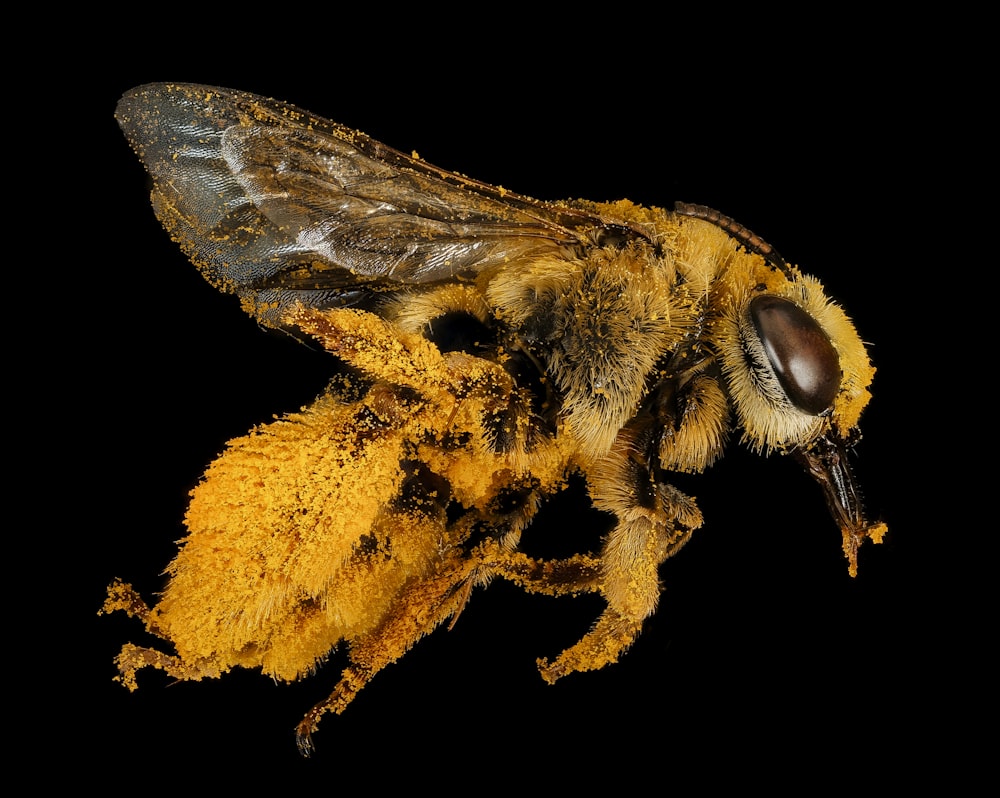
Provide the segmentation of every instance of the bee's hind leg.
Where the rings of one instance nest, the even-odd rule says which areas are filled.
[[[152,667],[163,671],[178,680],[196,680],[220,676],[221,670],[211,665],[186,663],[178,657],[150,648],[140,647],[130,643],[124,645],[114,661],[120,675],[115,678],[131,691],[137,690],[136,672],[145,667]],[[99,614],[123,611],[130,617],[140,620],[151,634],[166,639],[157,626],[155,613],[151,611],[138,592],[130,585],[116,579],[108,588],[108,595]]]
[[[151,667],[161,670],[178,681],[196,681],[206,678],[218,678],[223,671],[216,666],[202,662],[190,664],[175,656],[150,648],[136,646],[130,643],[125,644],[115,660],[119,675],[116,679],[132,692],[138,688],[136,673],[140,668]]]

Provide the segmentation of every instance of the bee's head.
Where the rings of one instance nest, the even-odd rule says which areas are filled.
[[[734,410],[748,444],[757,451],[779,451],[793,455],[820,484],[831,511],[842,530],[850,572],[856,574],[856,550],[867,536],[878,542],[886,530],[884,524],[869,524],[864,515],[861,498],[847,459],[848,449],[858,437],[857,425],[860,414],[870,397],[868,390],[874,372],[859,336],[841,308],[828,300],[818,282],[792,271],[786,279],[756,284],[753,290],[739,292],[726,315],[720,357]]]

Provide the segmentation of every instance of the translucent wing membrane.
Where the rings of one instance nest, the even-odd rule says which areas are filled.
[[[123,97],[116,112],[120,123],[154,179],[153,204],[161,221],[214,285],[238,294],[262,321],[274,323],[284,308],[293,303],[322,308],[354,303],[372,291],[394,290],[402,286],[473,277],[485,269],[547,254],[565,254],[599,240],[604,221],[582,210],[534,201],[442,170],[388,148],[355,131],[309,115],[293,107],[252,95],[194,86],[160,84],[139,88]]]

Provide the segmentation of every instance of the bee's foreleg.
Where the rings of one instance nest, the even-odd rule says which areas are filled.
[[[609,606],[588,634],[553,661],[539,660],[542,677],[551,683],[570,672],[598,669],[616,661],[638,636],[643,620],[655,611],[660,592],[658,568],[663,561],[682,547],[702,521],[700,512],[692,499],[671,486],[657,480],[657,471],[649,465],[650,459],[638,457],[634,439],[623,437],[590,481],[595,506],[618,515],[618,523],[606,539],[601,553],[599,587]]]
[[[608,537],[602,554],[600,588],[609,605],[592,629],[578,643],[566,650],[553,663],[543,658],[538,662],[543,678],[551,683],[573,671],[595,670],[615,662],[632,643],[640,631],[643,620],[655,611],[660,591],[657,569],[660,563],[683,545],[690,536],[690,528],[679,534],[676,528],[660,524],[653,524],[642,518],[620,523]]]

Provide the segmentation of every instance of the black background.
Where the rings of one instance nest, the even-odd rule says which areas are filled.
[[[79,483],[83,497],[72,509],[81,526],[67,552],[82,587],[71,599],[86,641],[70,661],[58,657],[57,708],[46,714],[50,747],[87,749],[97,770],[183,786],[192,774],[230,782],[280,774],[289,786],[309,782],[336,790],[433,784],[442,792],[483,786],[572,785],[653,775],[664,790],[672,779],[808,786],[865,773],[870,783],[888,783],[937,765],[943,718],[960,699],[936,666],[958,637],[949,620],[950,550],[938,546],[958,515],[929,476],[927,377],[914,354],[926,319],[916,283],[937,255],[911,205],[933,165],[916,165],[908,141],[921,115],[919,64],[883,62],[876,41],[845,27],[841,46],[821,50],[812,39],[777,43],[732,20],[703,20],[668,32],[643,30],[642,20],[617,18],[576,33],[507,21],[487,40],[482,29],[455,34],[398,21],[389,32],[328,19],[284,33],[173,28],[176,47],[135,36],[108,44],[116,64],[88,82],[77,116],[92,172],[76,176],[95,193],[76,204],[87,236],[78,242],[98,266],[74,269],[88,370],[62,386],[82,395]],[[299,760],[291,733],[300,716],[334,686],[345,655],[338,652],[313,679],[280,686],[253,672],[232,673],[217,681],[170,685],[162,673],[142,672],[137,694],[112,683],[112,658],[124,641],[148,642],[135,620],[96,616],[107,582],[121,576],[152,598],[180,537],[187,494],[227,440],[315,398],[330,372],[325,356],[258,328],[231,298],[216,294],[164,234],[148,205],[145,174],[112,119],[116,99],[131,86],[160,79],[222,85],[284,99],[444,167],[539,198],[618,199],[668,207],[677,199],[716,207],[752,229],[822,282],[853,318],[878,369],[855,464],[871,510],[891,527],[886,544],[862,548],[858,579],[848,577],[838,534],[815,485],[790,461],[758,458],[737,445],[710,473],[678,483],[698,500],[707,521],[686,548],[660,570],[665,587],[659,611],[619,665],[547,686],[533,664],[577,640],[601,610],[600,600],[532,597],[501,581],[477,593],[452,632],[439,630],[375,679],[342,716],[323,719],[312,760]],[[579,489],[544,513],[526,534],[527,545],[593,548],[604,528]]]

